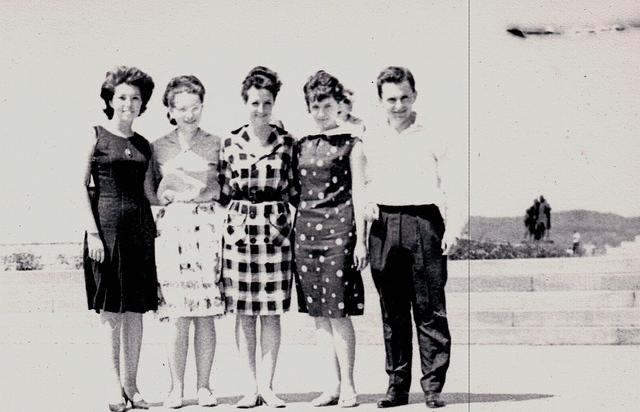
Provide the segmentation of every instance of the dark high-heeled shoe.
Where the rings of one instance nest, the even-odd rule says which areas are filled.
[[[134,394],[133,397],[129,398],[129,397],[123,389],[122,393],[125,401],[125,406],[127,402],[130,404],[133,409],[149,409],[149,404],[143,399],[139,393]],[[134,400],[135,395],[139,395],[139,399],[138,400]]]

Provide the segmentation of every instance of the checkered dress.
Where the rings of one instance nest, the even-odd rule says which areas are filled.
[[[241,314],[258,315],[281,314],[289,309],[291,301],[292,271],[292,252],[290,236],[293,218],[290,212],[289,203],[298,193],[294,176],[294,139],[284,130],[274,126],[268,141],[272,148],[267,155],[256,157],[246,151],[245,144],[251,140],[246,125],[232,133],[223,143],[220,179],[222,194],[221,201],[228,204],[223,234],[223,267],[222,272],[227,310]]]

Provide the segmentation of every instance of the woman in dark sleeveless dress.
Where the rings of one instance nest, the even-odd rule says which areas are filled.
[[[96,126],[87,148],[84,181],[91,195],[84,198],[85,226],[84,268],[89,309],[99,313],[108,347],[107,354],[110,364],[106,391],[110,411],[125,411],[127,401],[135,408],[146,409],[148,405],[138,391],[136,379],[142,339],[142,313],[157,309],[157,283],[154,252],[155,226],[149,203],[144,194],[145,175],[151,156],[149,141],[132,130],[133,122],[146,108],[154,87],[151,77],[136,68],[121,66],[107,73],[100,95],[106,105],[104,111],[109,120],[102,126]],[[120,348],[124,362],[124,376],[120,374]]]
[[[367,264],[365,225],[361,210],[364,187],[364,158],[359,137],[352,134],[357,129],[349,125],[337,126],[339,103],[344,99],[344,88],[337,78],[321,70],[312,76],[303,88],[308,110],[318,126],[318,132],[304,137],[297,142],[297,174],[300,185],[300,198],[295,226],[295,255],[299,309],[314,318],[318,343],[331,370],[332,378],[322,394],[311,402],[315,407],[337,404],[342,407],[352,407],[358,404],[353,375],[355,352],[355,337],[351,316],[362,315],[364,307],[364,290],[360,272]]]

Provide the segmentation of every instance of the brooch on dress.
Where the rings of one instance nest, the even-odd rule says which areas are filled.
[[[132,158],[133,156],[132,152],[131,152],[130,148],[126,147],[124,153],[128,158]]]

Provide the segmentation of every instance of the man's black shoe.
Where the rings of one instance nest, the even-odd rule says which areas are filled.
[[[447,404],[440,398],[440,393],[434,392],[427,392],[425,396],[425,402],[427,407],[432,409],[444,407]]]
[[[377,408],[386,408],[400,406],[408,404],[408,396],[395,396],[387,394],[385,397],[377,401]]]

